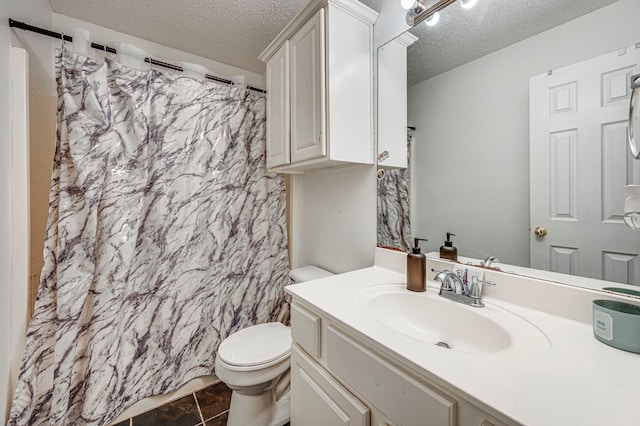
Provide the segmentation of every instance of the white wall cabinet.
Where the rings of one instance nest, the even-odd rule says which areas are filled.
[[[351,164],[373,164],[374,159],[372,130],[373,122],[373,39],[372,28],[378,14],[355,0],[317,0],[310,3],[280,34],[259,57],[267,64],[267,166],[269,170],[290,173],[302,173],[306,171]]]
[[[378,138],[378,167],[390,169],[395,168],[406,168],[408,155],[407,148],[407,48],[418,39],[412,33],[407,32],[392,40],[378,49]]]
[[[384,354],[371,345],[363,342],[349,332],[348,328],[335,322],[294,300],[292,307],[292,332],[293,340],[291,362],[291,395],[291,426],[330,426],[409,425],[452,426],[503,426],[515,424],[499,420],[500,415],[486,412],[444,386],[412,372],[411,368]]]

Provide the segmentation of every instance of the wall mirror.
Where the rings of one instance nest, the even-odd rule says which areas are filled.
[[[640,183],[640,161],[633,159],[626,144],[631,90],[630,76],[640,73],[640,28],[635,21],[640,14],[640,3],[635,0],[608,0],[515,2],[508,0],[480,0],[473,9],[462,9],[457,2],[443,9],[437,26],[418,25],[408,31],[418,39],[407,48],[407,125],[411,126],[409,172],[389,169],[378,180],[378,221],[379,245],[405,249],[412,236],[430,239],[421,245],[424,252],[437,252],[447,232],[452,232],[460,255],[480,259],[493,255],[501,258],[503,270],[531,276],[541,276],[569,284],[636,289],[640,289],[640,232],[627,228],[623,222],[624,185]],[[403,205],[396,188],[408,177],[408,196]],[[379,122],[389,117],[384,111],[403,109],[405,105],[379,106]],[[386,78],[405,78],[380,72],[379,88]],[[575,275],[595,280],[575,279]]]

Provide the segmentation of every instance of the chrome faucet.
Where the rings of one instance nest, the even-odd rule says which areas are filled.
[[[500,262],[500,259],[497,257],[492,255],[488,255],[483,261],[480,262],[481,266],[487,268],[492,266],[490,265],[494,262]]]
[[[442,283],[440,291],[441,294],[444,291],[448,291],[452,292],[456,294],[467,294],[468,290],[467,286],[463,281],[460,275],[456,274],[451,271],[447,270],[439,271],[435,278],[433,279]]]
[[[432,268],[432,272],[438,272],[434,279],[442,283],[439,293],[439,295],[448,299],[474,307],[483,307],[485,306],[482,300],[481,289],[480,284],[495,285],[494,282],[479,280],[476,276],[472,276],[472,281],[471,286],[467,286],[462,279],[460,275],[462,271],[458,271],[458,274],[448,270],[438,271]]]

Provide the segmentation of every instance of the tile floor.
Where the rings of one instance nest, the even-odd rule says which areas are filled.
[[[201,390],[125,421],[119,423],[113,426],[161,426],[165,425],[176,426],[226,426],[231,396],[231,390],[221,381],[209,387]]]
[[[211,386],[164,405],[153,410],[117,424],[113,426],[158,426],[162,425],[181,426],[226,426],[227,414],[231,397],[231,391],[222,381]]]

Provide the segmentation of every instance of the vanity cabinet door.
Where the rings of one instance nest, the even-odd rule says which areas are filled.
[[[326,155],[325,108],[325,10],[321,9],[305,23],[293,36],[290,40],[291,62],[291,161],[294,163]]]
[[[290,105],[289,40],[283,45],[266,64],[266,82],[269,89],[266,114],[269,124],[267,128],[267,156],[266,160],[268,169],[274,167],[290,163]]]
[[[370,410],[359,400],[338,383],[335,379],[317,364],[294,344],[291,353],[291,426],[370,426]]]

